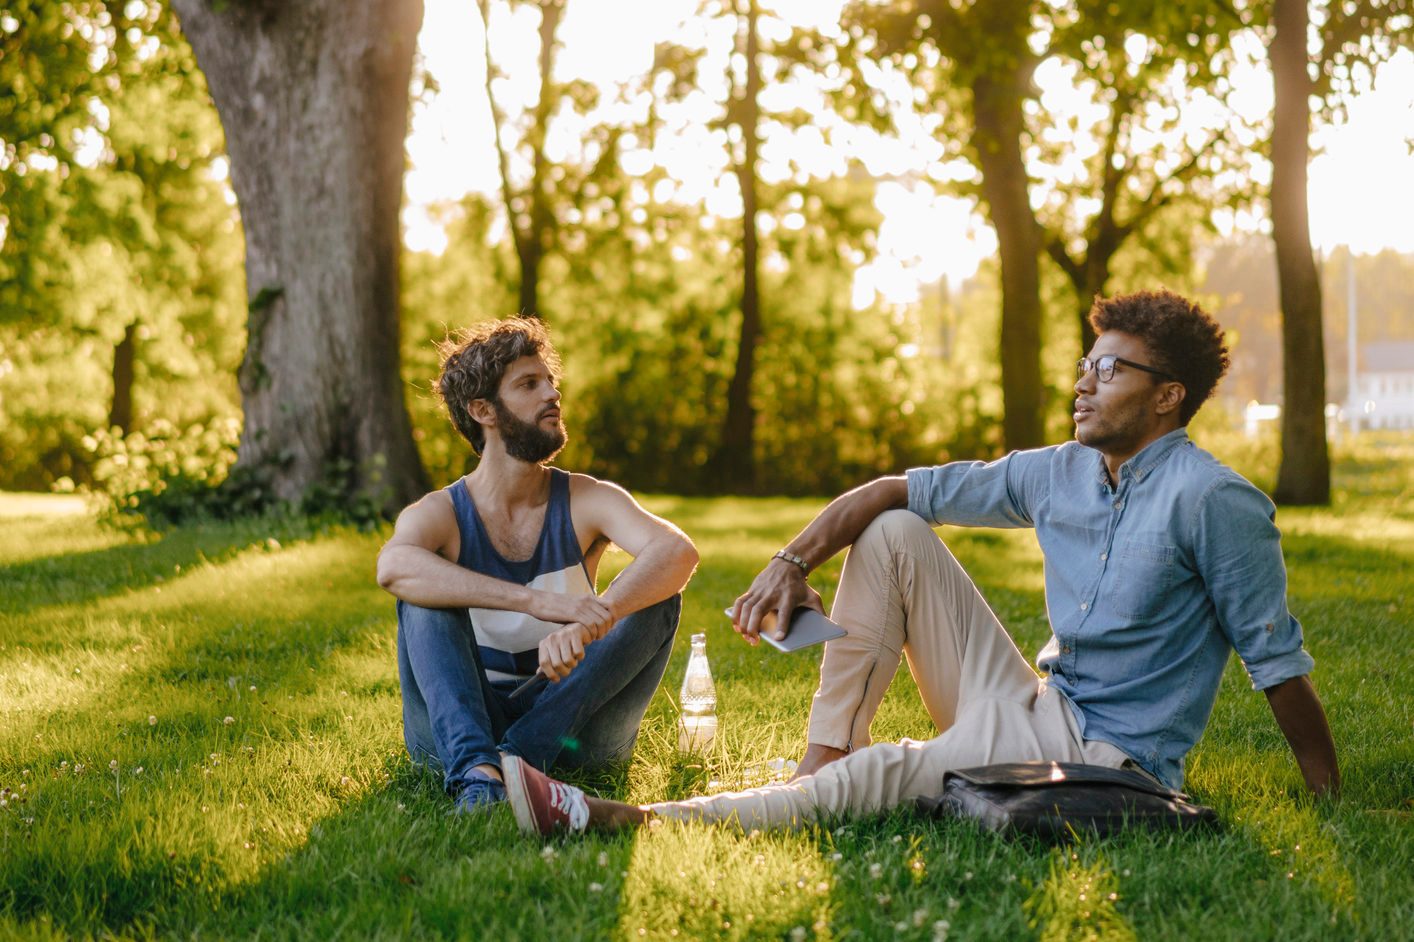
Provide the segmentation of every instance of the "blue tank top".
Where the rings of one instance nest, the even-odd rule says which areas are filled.
[[[494,548],[463,479],[446,488],[452,500],[460,534],[459,565],[495,578],[536,589],[570,595],[595,592],[572,523],[569,494],[570,474],[552,467],[549,500],[539,540],[529,560],[508,560]],[[468,610],[487,677],[493,681],[519,681],[533,675],[538,667],[538,643],[562,625],[543,621],[523,612],[475,608]]]

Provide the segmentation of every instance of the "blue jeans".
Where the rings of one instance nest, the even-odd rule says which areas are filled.
[[[399,600],[397,646],[406,747],[413,760],[441,768],[447,790],[454,793],[471,769],[482,764],[500,767],[500,752],[512,753],[540,768],[598,768],[630,757],[644,712],[664,673],[680,616],[680,594],[622,618],[607,635],[587,646],[584,658],[568,677],[554,685],[542,680],[514,701],[508,695],[518,684],[513,681],[490,682],[485,674],[467,609],[428,609]]]

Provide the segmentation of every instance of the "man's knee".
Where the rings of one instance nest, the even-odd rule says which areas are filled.
[[[682,595],[679,593],[624,617],[623,621],[633,621],[636,631],[647,631],[656,634],[669,642],[674,638],[681,618]]]
[[[855,547],[890,554],[896,553],[918,545],[927,545],[928,541],[936,542],[937,538],[926,520],[909,510],[893,509],[879,514],[865,529],[855,543]]]
[[[404,631],[451,630],[470,630],[470,616],[466,608],[427,608],[399,599],[396,605],[398,624]]]

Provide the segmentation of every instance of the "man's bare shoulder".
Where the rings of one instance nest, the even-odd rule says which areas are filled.
[[[568,472],[570,480],[570,494],[572,498],[585,497],[601,495],[628,495],[627,490],[612,482],[598,479],[590,475],[576,472]]]
[[[450,541],[455,539],[458,533],[455,509],[449,493],[443,488],[425,495],[417,501],[407,506],[398,516],[393,539],[398,542],[412,542],[434,550],[439,550],[447,546]]]

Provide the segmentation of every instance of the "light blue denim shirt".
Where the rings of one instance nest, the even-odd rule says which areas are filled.
[[[1192,443],[1182,428],[1149,444],[1120,468],[1118,487],[1110,486],[1100,452],[1074,442],[1012,454],[993,462],[960,462],[908,471],[909,509],[934,524],[1034,528],[1044,557],[1046,599],[1052,637],[1036,657],[1038,666],[1070,701],[1085,739],[1111,742],[1171,787],[1181,787],[1184,758],[1207,724],[1230,649],[1236,650],[1257,690],[1309,673],[1315,663],[1304,649],[1301,625],[1286,609],[1287,580],[1273,504],[1260,490]]]

